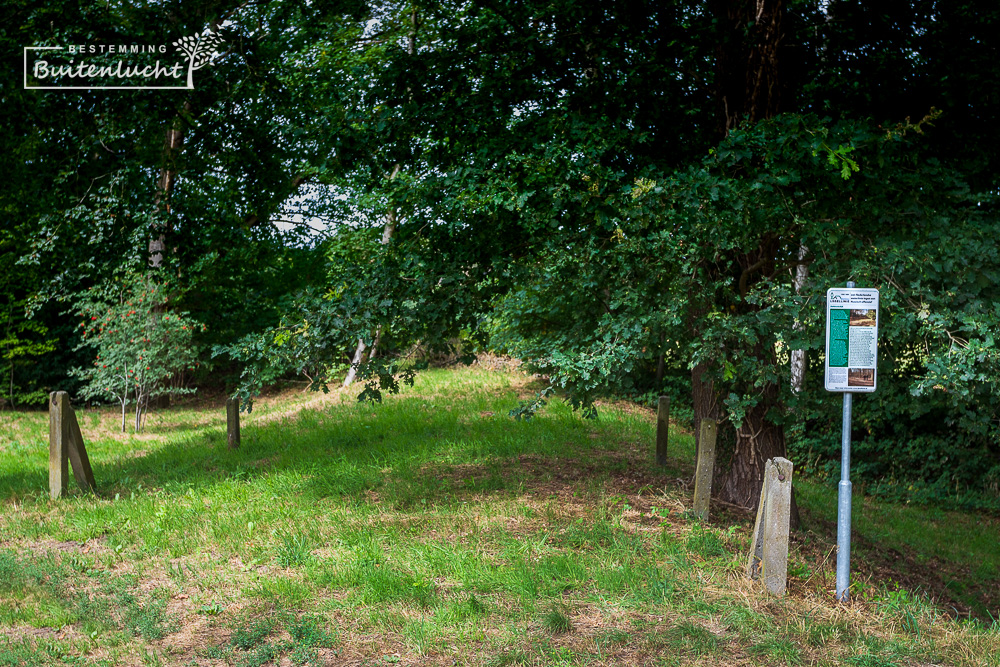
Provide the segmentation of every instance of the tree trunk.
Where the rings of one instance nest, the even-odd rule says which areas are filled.
[[[347,387],[351,385],[356,378],[357,369],[360,364],[364,362],[365,356],[366,345],[363,340],[359,338],[357,347],[354,354],[350,367],[343,383],[343,387]],[[391,203],[387,213],[381,241],[381,245],[387,245],[390,241],[395,231],[397,222],[397,214]],[[389,178],[390,183],[397,177],[401,170],[401,164],[396,162]],[[381,334],[381,326],[376,329],[375,339],[376,343],[373,347],[373,353]]]
[[[795,393],[801,392],[804,387],[807,364],[805,350],[793,350],[791,354],[790,363],[791,383],[792,389]],[[808,248],[800,242],[798,254],[799,263],[796,267],[796,274],[793,283],[797,295],[805,285],[808,275],[808,265],[803,262],[808,253]],[[802,331],[804,327],[801,321],[797,320],[793,325],[793,330]]]
[[[184,128],[182,120],[178,114],[171,122],[165,134],[163,153],[163,161],[158,180],[158,187],[155,202],[158,209],[170,212],[170,199],[177,176],[177,161],[183,146],[184,138]],[[166,247],[166,234],[169,230],[169,223],[165,224],[155,223],[152,228],[148,249],[148,260],[150,268],[158,268],[162,266],[164,254]],[[183,112],[188,113],[191,109],[191,103],[186,101],[183,106]]]
[[[344,380],[343,387],[351,386],[356,377],[358,365],[364,361],[366,345],[360,337],[353,357],[351,366]],[[394,234],[397,222],[397,213],[391,202],[387,213],[381,241],[382,246],[388,244]],[[416,55],[416,36],[418,25],[417,7],[411,9],[410,16],[411,25],[407,40],[407,51],[410,56]],[[401,170],[401,163],[396,163],[389,178],[390,184],[397,177]],[[381,327],[376,330],[375,340],[380,339]],[[413,92],[408,86],[408,92]]]
[[[782,84],[779,66],[779,55],[783,40],[782,23],[784,16],[783,0],[710,0],[710,10],[720,31],[716,51],[717,91],[720,130],[723,137],[745,119],[751,123],[776,115],[780,109]]]
[[[142,401],[143,397],[140,393],[138,396],[137,394],[137,399],[134,417],[134,433],[138,433],[140,429],[140,418],[142,406]]]
[[[348,370],[347,374],[343,383],[343,387],[347,387],[351,385],[356,377],[358,366],[362,363],[366,346],[363,340],[359,338],[356,350],[351,361],[351,366]]]
[[[721,422],[719,406],[713,381],[705,376],[708,369],[705,363],[695,364],[691,371],[693,412],[694,416],[693,424],[696,452],[700,451],[700,437],[701,421],[706,418]],[[720,423],[720,427],[724,426]]]
[[[786,453],[785,438],[783,428],[767,420],[765,415],[777,402],[778,387],[772,383],[764,386],[760,402],[748,411],[740,427],[736,431],[729,461],[719,461],[723,470],[717,471],[718,497],[732,504],[753,509],[757,509],[764,473],[764,465],[767,460],[778,456],[784,457]]]
[[[782,43],[783,0],[710,0],[709,8],[720,31],[716,59],[720,136],[724,136],[745,120],[752,123],[774,116],[779,111],[781,96],[779,54]],[[773,409],[780,409],[779,388],[772,384],[754,388],[753,378],[735,378],[733,390],[756,393],[758,404],[750,409],[737,429],[728,418],[721,400],[720,389],[707,377],[708,365],[700,364],[691,369],[695,433],[697,439],[702,419],[710,418],[719,422],[717,446],[719,451],[713,495],[720,500],[752,510],[757,509],[766,459],[786,455],[784,428],[767,420],[767,416]],[[703,268],[710,282],[733,280],[733,291],[740,295],[739,307],[745,312],[753,308],[745,299],[756,282],[773,274],[779,244],[778,239],[763,237],[756,248],[749,248],[718,263],[706,264]],[[739,352],[744,358],[755,357],[768,365],[776,362],[774,352],[762,342]],[[694,336],[698,335],[697,322],[711,304],[694,304],[690,317]],[[732,303],[718,303],[713,310],[729,313]],[[798,525],[797,511],[793,500],[791,524]]]

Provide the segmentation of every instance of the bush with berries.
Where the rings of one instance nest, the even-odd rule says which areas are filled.
[[[193,334],[206,328],[184,313],[170,312],[164,287],[148,276],[135,276],[114,288],[92,288],[77,305],[83,346],[93,346],[97,353],[90,367],[77,368],[71,373],[84,381],[82,397],[119,402],[122,412],[121,428],[124,433],[129,406],[133,407],[134,431],[141,431],[152,398],[164,395],[194,392],[179,381],[185,372],[198,366],[198,351],[193,342]]]

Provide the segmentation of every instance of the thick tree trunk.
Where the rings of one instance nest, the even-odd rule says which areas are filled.
[[[753,123],[773,116],[780,111],[781,87],[779,56],[782,40],[783,0],[710,0],[709,8],[720,31],[716,58],[720,136],[725,136],[743,120]],[[786,455],[784,428],[767,420],[772,409],[780,409],[779,388],[772,384],[754,388],[754,378],[736,378],[734,382],[746,392],[756,392],[758,404],[750,409],[738,429],[727,419],[719,390],[706,376],[707,365],[697,365],[692,370],[692,386],[696,438],[703,418],[710,418],[719,421],[717,470],[713,493],[717,499],[755,511],[758,504],[766,459]],[[710,282],[733,280],[733,291],[740,295],[739,308],[746,312],[753,308],[746,299],[756,282],[774,274],[775,255],[780,248],[777,239],[764,237],[756,248],[747,248],[725,261],[704,267]],[[739,352],[741,357],[755,357],[765,364],[776,363],[774,351],[761,343]],[[692,308],[693,334],[698,335],[697,320],[710,304]],[[715,309],[728,313],[733,303],[718,303]],[[798,518],[793,499],[792,525],[797,525]]]
[[[778,387],[772,384],[764,386],[760,402],[748,411],[740,427],[736,430],[729,461],[721,461],[716,483],[719,498],[737,506],[757,509],[764,472],[764,464],[770,458],[786,456],[785,438],[783,428],[767,420],[766,414],[777,402]]]
[[[720,414],[719,403],[712,380],[706,377],[707,368],[706,364],[702,363],[694,366],[691,371],[692,391],[694,421],[693,425],[695,437],[696,451],[700,451],[700,438],[701,422],[704,418],[720,421]]]

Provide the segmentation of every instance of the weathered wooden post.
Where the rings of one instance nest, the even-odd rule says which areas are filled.
[[[766,461],[764,478],[748,562],[748,575],[754,580],[762,578],[768,591],[775,595],[782,595],[786,592],[788,548],[793,465],[791,461],[778,457]]]
[[[227,416],[227,436],[229,448],[234,449],[239,448],[240,444],[239,402],[239,399],[230,397],[226,402]]]
[[[50,393],[49,456],[49,472],[50,494],[51,499],[57,499],[67,492],[69,460],[68,456],[69,436],[69,425],[65,415],[69,409],[68,393],[60,391]]]
[[[694,504],[693,512],[702,520],[708,520],[716,452],[717,424],[715,420],[707,419],[702,419],[700,433],[695,478]]]
[[[668,430],[669,422],[669,396],[660,396],[658,402],[657,421],[656,444],[656,463],[661,466],[665,466],[667,462]]]
[[[66,392],[59,391],[50,393],[50,422],[49,433],[50,457],[49,461],[50,497],[56,499],[62,496],[67,490],[69,468],[71,463],[75,479],[80,487],[89,491],[96,491],[96,485],[93,473],[85,447],[83,436]]]

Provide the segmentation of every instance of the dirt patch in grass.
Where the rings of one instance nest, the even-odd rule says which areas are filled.
[[[212,648],[229,643],[233,632],[225,623],[225,618],[232,618],[240,609],[240,605],[232,605],[218,614],[210,616],[200,613],[189,604],[189,600],[179,600],[173,597],[167,607],[168,613],[178,620],[177,630],[159,641],[159,646],[174,656],[178,664],[185,664],[197,656],[199,660]]]
[[[504,371],[509,372],[518,371],[521,367],[521,361],[507,356],[500,356],[487,353],[478,355],[471,366],[493,371]]]
[[[623,496],[659,494],[668,490],[687,489],[691,478],[677,478],[654,470],[642,459],[643,453],[623,442],[617,450],[600,450],[589,453],[587,460],[529,454],[522,454],[510,459],[480,463],[444,464],[427,464],[422,469],[422,474],[428,474],[459,489],[463,483],[482,481],[497,474],[506,479],[522,477],[526,486],[534,495],[543,496],[548,495],[562,497],[569,491],[571,496],[587,488],[583,483],[599,483],[605,494]]]
[[[57,628],[45,627],[39,628],[19,625],[4,629],[3,637],[14,643],[27,639],[66,639],[71,638],[73,634],[70,628]]]
[[[50,539],[44,539],[28,543],[24,545],[25,548],[37,554],[42,554],[56,552],[64,554],[73,553],[97,555],[108,551],[103,538],[92,538],[83,542],[71,541],[58,541]]]

